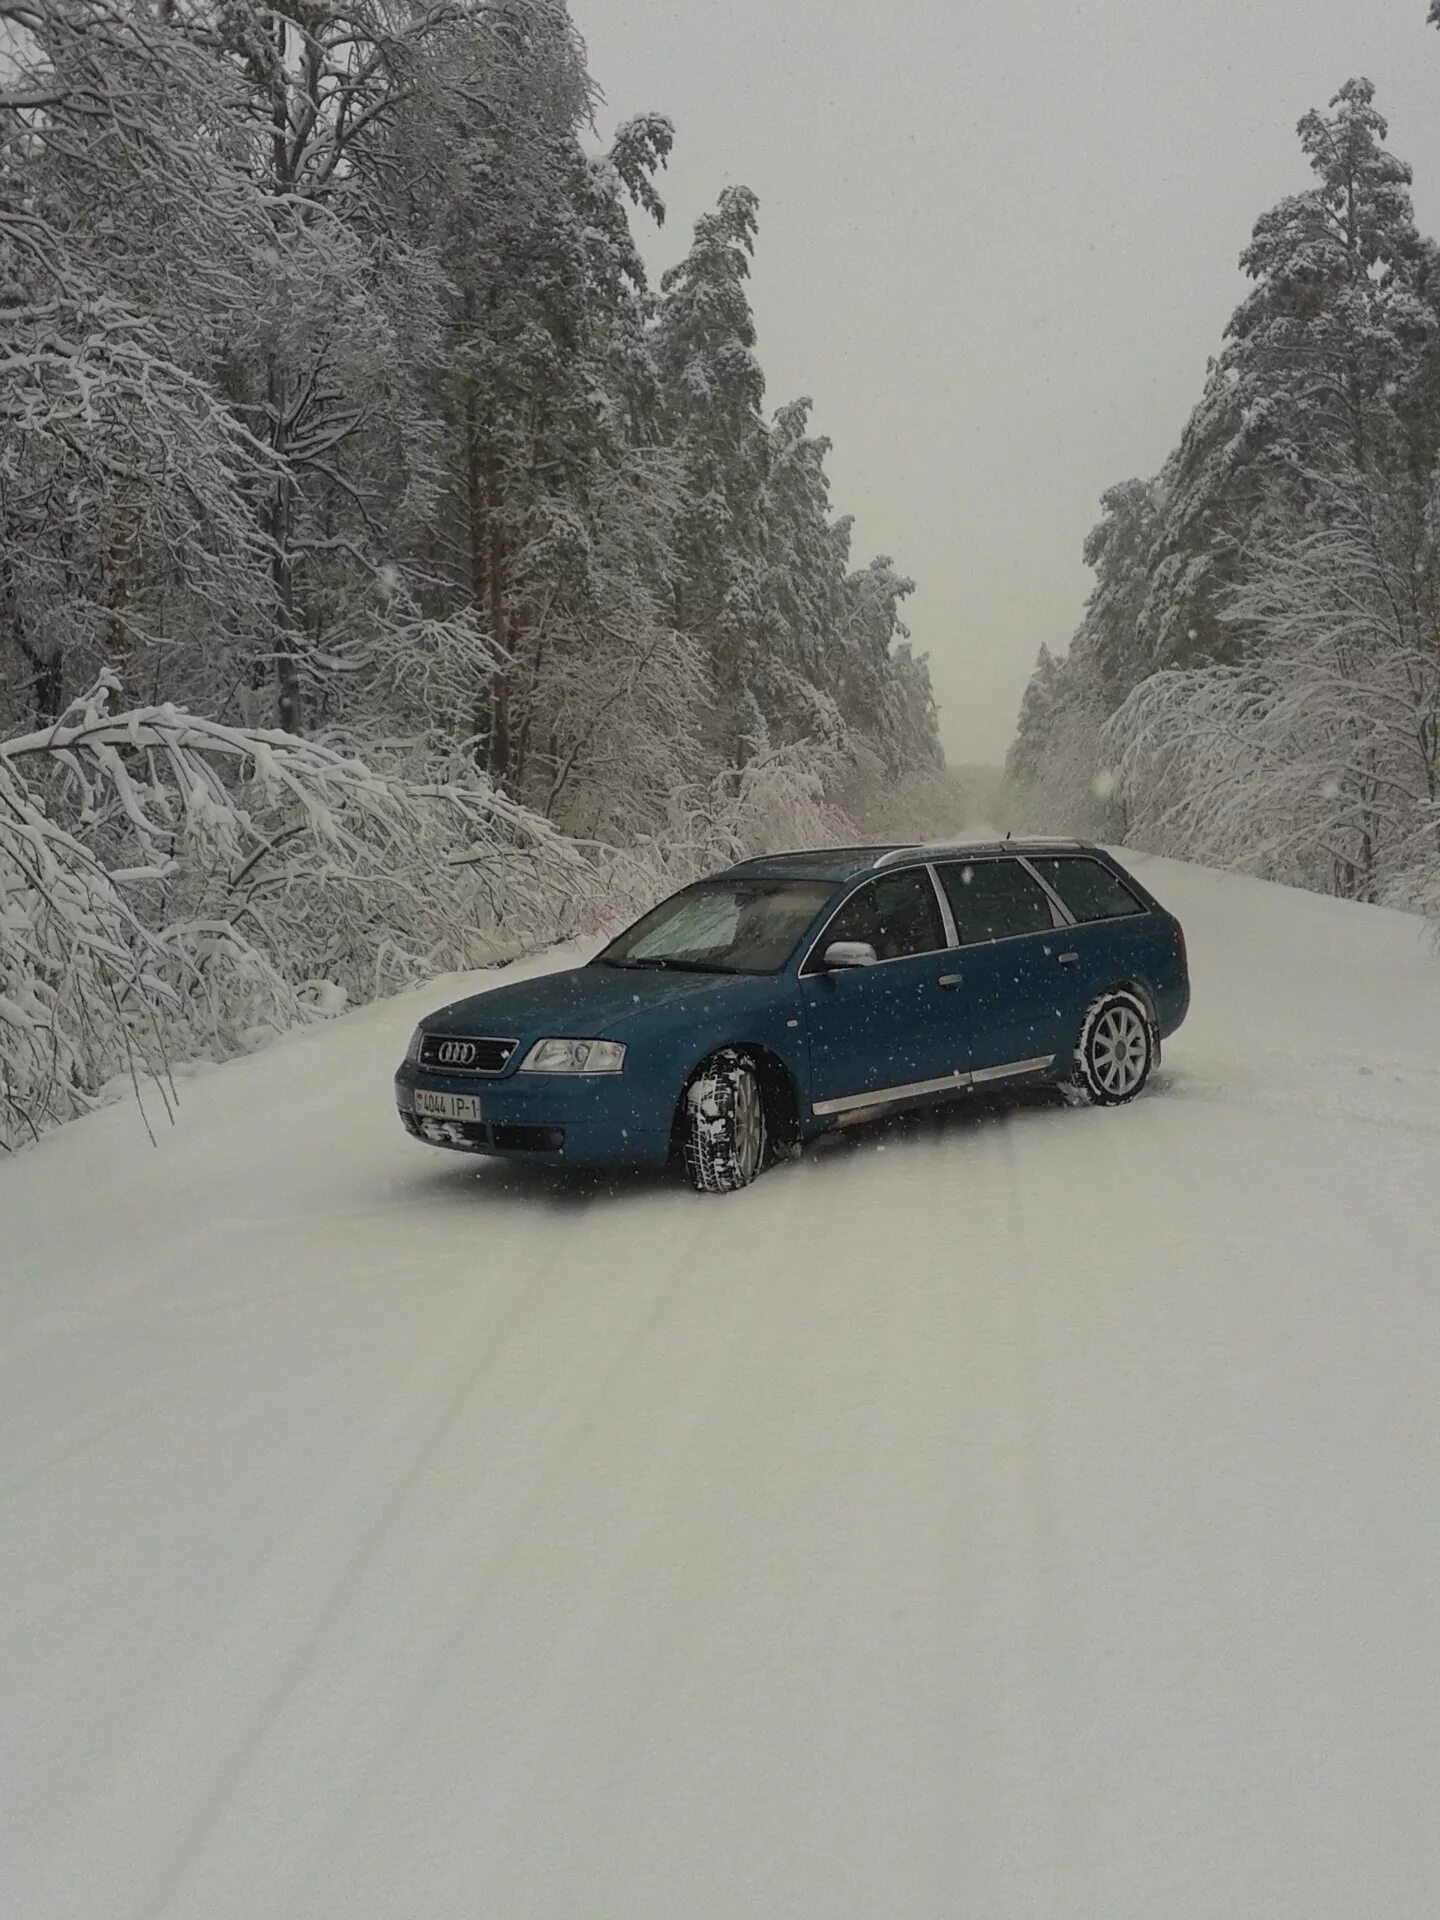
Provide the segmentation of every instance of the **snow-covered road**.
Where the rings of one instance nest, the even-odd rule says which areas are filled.
[[[437,1154],[409,1143],[392,1116],[388,1075],[416,1015],[444,989],[373,1008],[186,1083],[181,1123],[152,1151],[129,1105],[74,1126],[0,1168],[0,1904],[5,1920],[1138,1920],[1431,1920],[1440,1910],[1440,972],[1416,921],[1143,858],[1135,866],[1187,924],[1196,1002],[1150,1095],[1124,1111],[962,1111],[852,1133],[724,1201],[647,1180],[611,1188]]]

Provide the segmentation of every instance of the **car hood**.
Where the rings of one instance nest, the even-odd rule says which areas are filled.
[[[531,978],[482,992],[450,1004],[427,1016],[422,1024],[429,1032],[527,1039],[549,1035],[622,1039],[627,1026],[645,1013],[666,1007],[692,1014],[715,1002],[752,993],[762,977],[587,966]]]

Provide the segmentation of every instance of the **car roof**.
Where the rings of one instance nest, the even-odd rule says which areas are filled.
[[[837,883],[846,882],[870,871],[927,860],[999,854],[1094,851],[1089,842],[1051,837],[1016,837],[944,841],[940,843],[885,843],[877,845],[804,849],[757,856],[736,864],[727,871],[762,877],[826,880]]]

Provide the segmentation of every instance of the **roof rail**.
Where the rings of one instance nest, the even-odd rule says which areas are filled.
[[[732,864],[732,868],[782,859],[799,858],[814,855],[896,851],[891,843],[835,843],[825,846],[814,846],[776,850],[766,853],[749,856]]]
[[[907,859],[926,859],[956,855],[983,850],[991,854],[1009,848],[1017,851],[1047,849],[1081,849],[1089,844],[1078,840],[1053,836],[1008,836],[928,843],[915,843],[888,849],[873,863],[877,869]]]

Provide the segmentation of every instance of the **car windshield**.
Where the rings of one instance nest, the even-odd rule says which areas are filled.
[[[835,893],[834,886],[820,882],[737,877],[711,880],[692,886],[661,903],[597,956],[597,964],[615,967],[668,969],[731,973],[769,973],[783,967],[812,921]]]

